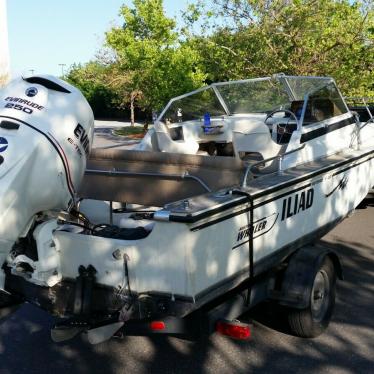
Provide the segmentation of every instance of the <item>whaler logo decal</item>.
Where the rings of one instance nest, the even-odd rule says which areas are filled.
[[[237,241],[236,239],[237,244],[231,249],[237,248],[246,243],[248,243],[250,236],[253,235],[253,239],[265,234],[272,229],[274,225],[277,220],[279,213],[275,213],[271,215],[260,219],[254,222],[251,228],[249,224],[242,227],[240,227],[237,236]]]
[[[287,198],[283,200],[282,215],[281,219],[282,221],[296,215],[301,212],[309,209],[313,205],[314,193],[314,189],[310,188],[309,190],[305,190],[301,192]]]
[[[325,196],[326,198],[332,195],[335,191],[340,190],[344,190],[346,187],[348,183],[348,178],[345,174],[342,179],[339,182],[336,187],[333,188],[329,193],[325,194]]]

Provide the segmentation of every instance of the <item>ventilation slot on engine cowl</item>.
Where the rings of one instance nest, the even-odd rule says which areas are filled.
[[[20,126],[19,124],[10,121],[4,120],[0,122],[0,128],[8,130],[18,130]]]
[[[36,77],[22,78],[27,82],[33,84],[38,84],[44,86],[45,88],[53,90],[64,93],[72,93],[64,87],[46,78],[39,77],[35,76]]]

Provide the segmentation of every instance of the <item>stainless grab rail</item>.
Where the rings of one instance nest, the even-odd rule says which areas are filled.
[[[96,175],[115,176],[125,176],[134,177],[138,176],[143,177],[154,177],[166,179],[177,180],[191,179],[196,181],[201,184],[202,187],[208,192],[213,192],[208,186],[201,178],[197,177],[186,172],[182,174],[168,174],[148,172],[130,172],[113,170],[105,171],[107,170],[87,169],[85,171],[86,174]]]
[[[352,139],[350,146],[351,147],[353,147],[353,144],[356,139],[357,141],[357,150],[360,150],[362,142],[361,141],[361,130],[371,123],[374,123],[374,117],[369,118],[369,120],[364,123],[360,122],[359,121],[358,117],[356,117],[358,131]]]
[[[374,118],[373,114],[371,113],[370,106],[373,101],[374,101],[374,97],[344,97],[345,101],[351,102],[355,105],[356,103],[360,103],[364,104],[365,108],[369,115],[370,119]]]
[[[283,172],[282,167],[283,157],[296,152],[304,148],[306,144],[302,144],[301,146],[297,148],[287,152],[262,160],[248,166],[244,175],[242,186],[244,188],[248,187],[247,186],[247,180],[249,172],[255,174],[252,169],[257,166],[262,164],[266,164],[268,162],[278,159],[278,168],[277,172],[280,174]]]
[[[370,123],[374,123],[374,117],[372,117],[361,126],[361,122],[360,125],[360,129],[359,129],[360,131]]]

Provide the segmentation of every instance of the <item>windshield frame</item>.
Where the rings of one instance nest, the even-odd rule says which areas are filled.
[[[303,95],[304,104],[303,111],[305,111],[306,105],[306,99],[315,91],[328,84],[334,84],[344,102],[344,99],[337,87],[334,79],[330,77],[310,76],[290,76],[282,74],[276,74],[276,75],[264,77],[239,80],[235,80],[223,82],[218,82],[199,88],[195,90],[173,98],[169,101],[156,120],[156,123],[161,122],[163,118],[171,106],[177,101],[205,91],[210,90],[214,93],[225,115],[229,116],[241,113],[235,113],[231,111],[227,102],[226,102],[219,89],[221,87],[238,84],[252,83],[276,80],[282,85],[285,92],[288,96],[290,102],[297,100],[300,95],[297,95],[291,86],[289,80],[311,80],[321,81],[322,84],[318,87],[316,87]],[[301,124],[303,118],[301,117]]]
[[[304,120],[307,109],[310,99],[312,96],[323,88],[329,85],[329,84],[333,85],[336,90],[336,92],[340,97],[341,100],[344,105],[346,112],[339,114],[343,115],[350,112],[350,110],[343,95],[337,86],[335,81],[331,77],[331,80],[325,85],[317,88],[304,95],[304,105],[303,103],[302,111],[298,125],[298,131],[299,131],[303,128],[304,124]],[[318,121],[313,124],[316,124],[320,122],[324,122],[326,120],[321,120],[323,121]],[[331,118],[335,117],[336,116],[332,116]]]

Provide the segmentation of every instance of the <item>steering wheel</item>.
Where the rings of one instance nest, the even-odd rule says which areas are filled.
[[[295,113],[290,110],[286,109],[278,109],[273,111],[267,115],[264,121],[267,126],[267,121],[271,118],[277,113],[287,113],[291,116],[288,119],[286,124],[277,124],[277,131],[277,133],[281,134],[281,136],[279,142],[280,144],[283,137],[283,135],[287,133],[291,134],[293,132],[288,132],[287,130],[287,126],[289,122],[291,117],[293,117],[294,118],[296,122],[297,128],[299,128],[299,121],[295,114]],[[281,127],[283,129],[282,133],[281,131],[278,131]]]

